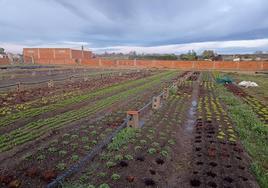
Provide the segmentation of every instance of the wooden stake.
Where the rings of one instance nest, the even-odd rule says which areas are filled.
[[[17,92],[20,92],[21,90],[21,84],[22,83],[18,82],[16,88]]]
[[[50,88],[54,87],[54,83],[53,80],[49,80],[48,83],[48,87]]]
[[[159,96],[155,97],[153,97],[152,105],[152,109],[157,110],[161,107],[161,97]]]
[[[137,111],[127,111],[127,115],[128,119],[130,116],[130,119],[127,124],[128,127],[136,128],[140,128],[139,116],[139,112]]]

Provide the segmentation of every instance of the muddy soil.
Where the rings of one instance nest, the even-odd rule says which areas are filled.
[[[67,93],[73,91],[84,91],[86,90],[91,91],[97,88],[100,89],[98,88],[106,87],[115,83],[119,83],[128,80],[132,80],[146,77],[152,75],[150,72],[141,72],[137,73],[133,73],[123,74],[121,76],[117,75],[109,76],[107,75],[102,77],[102,79],[96,78],[91,78],[86,81],[82,81],[80,80],[72,82],[70,81],[64,81],[66,82],[60,85],[56,84],[54,87],[50,88],[48,87],[47,83],[41,84],[39,87],[37,86],[33,88],[26,88],[19,92],[15,91],[8,92],[4,96],[0,96],[0,107],[15,105],[35,100],[40,98],[45,97],[62,94],[63,93]]]
[[[35,155],[31,150],[35,150],[36,152],[36,147],[40,149],[40,145],[43,143],[49,143],[49,141],[58,140],[58,143],[60,143],[62,139],[63,135],[67,133],[71,135],[79,132],[84,129],[82,125],[87,125],[89,120],[85,120],[82,122],[72,123],[71,130],[67,129],[68,125],[66,126],[65,130],[55,132],[50,136],[46,139],[44,139],[40,142],[35,142],[35,148],[33,149],[21,150],[21,152],[16,154],[14,157],[1,161],[2,174],[9,174],[13,176],[13,180],[20,180],[26,187],[31,185],[35,187],[42,187],[47,183],[44,181],[43,174],[46,172],[52,172],[56,174],[60,174],[60,171],[56,169],[56,165],[61,162],[65,161],[65,163],[68,167],[71,164],[70,161],[71,156],[64,157],[52,154],[46,154],[49,148],[53,147],[51,146],[49,147],[44,145],[44,153],[42,155],[46,155],[46,160],[40,163],[40,161],[34,159],[41,155],[38,151]],[[146,91],[141,95],[133,97],[129,100],[115,104],[111,108],[106,110],[107,111],[95,115],[98,116],[105,114],[108,114],[119,109],[125,111],[130,108],[139,108],[145,104],[152,96],[160,92],[158,87],[152,89],[152,91]],[[125,116],[121,117],[117,122],[113,122],[105,124],[99,124],[100,129],[96,129],[96,126],[94,129],[98,130],[98,132],[103,132],[105,127],[113,129],[122,121]],[[25,153],[33,153],[34,155],[30,161],[26,160],[22,161]],[[71,145],[67,146],[67,148],[62,145],[57,144],[57,148],[67,151],[72,151]],[[76,150],[75,154],[79,155],[79,158],[85,155],[86,151],[82,149]],[[84,144],[81,141],[77,142],[79,146]],[[13,165],[9,164],[9,160],[13,160]],[[14,168],[17,172],[15,175],[12,170]],[[29,176],[29,175],[34,170],[34,175]],[[102,138],[95,138],[96,142],[97,141]],[[79,135],[79,140],[82,136],[84,135]],[[72,140],[71,143],[76,142]],[[98,122],[101,120],[99,118]]]

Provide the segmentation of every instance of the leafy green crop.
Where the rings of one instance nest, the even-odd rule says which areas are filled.
[[[222,101],[227,105],[229,113],[233,120],[236,124],[236,128],[239,133],[239,136],[245,148],[252,158],[254,162],[252,163],[251,168],[255,175],[260,186],[264,188],[268,185],[268,170],[266,166],[268,159],[268,150],[267,143],[268,127],[257,118],[256,114],[252,111],[251,107],[244,103],[237,97],[236,97],[231,93],[227,91],[227,89],[220,85],[216,85],[216,92],[219,96]]]

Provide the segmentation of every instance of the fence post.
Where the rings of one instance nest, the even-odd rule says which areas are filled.
[[[161,107],[161,97],[159,96],[155,96],[157,97],[153,97],[152,104],[152,109],[157,110]]]
[[[83,77],[84,82],[88,81],[88,77],[84,76],[84,79]]]
[[[17,93],[18,92],[22,91],[21,90],[21,83],[19,81],[16,86]]]
[[[53,80],[49,80],[47,84],[48,84],[48,88],[50,88],[54,87],[54,83]]]
[[[168,99],[169,95],[169,90],[166,86],[164,89],[163,95],[163,99]]]
[[[127,111],[127,118],[131,117],[130,118],[130,119],[127,124],[127,127],[139,128],[140,127],[139,118],[139,112],[137,111]]]
[[[74,81],[73,76],[70,76],[69,80],[72,84]]]
[[[51,70],[49,69],[48,74],[50,77],[51,74]]]

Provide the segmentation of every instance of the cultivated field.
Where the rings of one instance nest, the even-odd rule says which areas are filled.
[[[99,69],[60,67],[29,67],[25,69],[16,69],[1,70],[0,87],[0,186],[12,188],[24,187],[28,188],[47,187],[98,187],[102,188],[115,187],[203,187],[268,187],[268,80],[266,75],[250,75],[234,73],[208,72],[168,70],[155,70]],[[235,84],[218,84],[215,80],[224,76],[229,74],[235,81],[248,80],[255,81],[259,84],[259,88],[242,88]],[[141,123],[139,128],[130,127],[128,122],[133,121],[134,116],[126,116],[129,110],[138,112]],[[152,109],[155,101],[151,99],[157,96],[161,103],[159,108]]]

